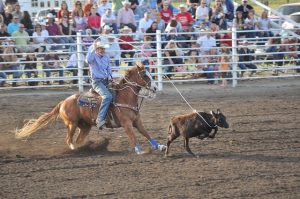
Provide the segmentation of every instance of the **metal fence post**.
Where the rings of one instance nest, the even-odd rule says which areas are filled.
[[[158,89],[160,92],[163,88],[162,77],[163,73],[162,68],[162,60],[161,43],[161,30],[156,30],[156,43],[157,59],[157,71],[158,85]]]
[[[232,29],[232,63],[233,61],[232,68],[232,87],[236,87],[237,83],[237,63],[238,59],[237,54],[237,31],[235,26],[233,26]]]
[[[78,85],[80,94],[82,91],[83,93],[83,67],[84,63],[83,65],[84,60],[81,60],[82,54],[82,42],[81,35],[82,35],[80,31],[78,32],[77,33],[77,57],[78,73]]]

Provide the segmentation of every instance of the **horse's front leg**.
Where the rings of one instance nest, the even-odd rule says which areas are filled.
[[[123,128],[124,126],[125,131],[131,142],[134,146],[135,148],[135,152],[138,154],[142,154],[142,151],[141,146],[138,142],[136,136],[134,135],[134,131],[133,127],[132,122],[128,121],[123,123],[122,124]]]
[[[158,142],[154,139],[150,137],[150,136],[144,127],[140,118],[137,118],[134,122],[133,124],[142,135],[148,140],[151,145],[153,149],[157,150],[158,148],[160,151],[164,151],[166,148],[166,146],[164,145],[158,144]]]

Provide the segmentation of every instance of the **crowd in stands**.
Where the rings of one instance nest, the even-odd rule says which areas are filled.
[[[84,1],[76,1],[71,11],[66,2],[62,2],[60,9],[57,13],[49,13],[44,21],[33,22],[28,11],[22,10],[22,6],[18,3],[0,6],[0,41],[1,45],[0,54],[0,86],[3,86],[7,75],[12,73],[14,78],[18,78],[23,74],[19,70],[20,66],[17,60],[21,53],[27,53],[26,61],[36,61],[38,56],[43,58],[43,69],[52,69],[45,72],[46,77],[50,77],[52,72],[58,72],[60,77],[64,75],[59,57],[54,54],[56,50],[63,49],[74,54],[70,67],[77,67],[74,50],[76,49],[75,38],[76,32],[81,31],[83,35],[83,50],[87,51],[90,45],[100,36],[101,42],[109,44],[108,53],[116,66],[120,66],[122,58],[129,66],[133,65],[133,59],[137,51],[134,47],[134,41],[138,40],[143,41],[141,48],[140,56],[144,64],[148,67],[153,63],[150,58],[155,55],[156,41],[155,31],[159,30],[163,33],[162,42],[164,71],[171,77],[174,72],[191,72],[192,77],[196,78],[204,75],[209,79],[208,83],[214,83],[213,78],[218,77],[229,78],[231,66],[230,50],[232,45],[231,32],[232,27],[236,27],[239,47],[238,51],[240,64],[237,64],[242,71],[240,75],[243,76],[246,69],[250,69],[253,76],[257,67],[252,61],[255,57],[253,52],[248,48],[249,42],[261,45],[267,44],[266,52],[275,53],[273,59],[283,59],[283,52],[299,50],[299,40],[295,39],[284,40],[270,31],[271,23],[267,11],[263,11],[260,17],[256,17],[254,8],[246,0],[242,0],[240,5],[235,9],[232,0],[187,0],[186,4],[180,4],[177,8],[171,0],[112,0],[110,4],[109,0],[88,0]],[[36,64],[26,64],[25,69],[29,71],[24,73],[28,78],[37,77]],[[294,45],[287,47],[281,47],[277,44],[290,44]],[[293,53],[294,58],[298,59],[299,53]],[[226,87],[227,83],[224,79],[221,85]],[[70,69],[73,75],[78,75],[74,70]],[[219,70],[224,72],[218,73],[211,72]],[[16,81],[11,86],[17,86]],[[192,57],[185,60],[186,56]],[[58,83],[63,84],[63,80]],[[7,70],[14,72],[5,72]]]

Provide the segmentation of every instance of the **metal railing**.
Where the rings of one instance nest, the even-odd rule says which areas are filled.
[[[155,40],[150,42],[153,48],[153,53],[151,57],[145,57],[141,55],[141,46],[145,43],[137,39],[134,40],[134,45],[135,56],[123,58],[119,57],[111,59],[113,64],[117,59],[120,64],[112,67],[116,77],[122,76],[125,70],[129,68],[128,63],[132,61],[142,61],[146,59],[151,60],[148,67],[159,86],[159,90],[163,90],[163,84],[168,83],[169,79],[165,76],[171,76],[173,82],[211,82],[216,83],[225,79],[231,82],[233,88],[242,80],[264,78],[276,78],[299,77],[300,73],[299,58],[300,54],[299,49],[299,40],[295,40],[295,44],[288,43],[274,44],[278,51],[279,47],[284,50],[273,52],[266,52],[265,50],[272,45],[266,45],[266,40],[271,39],[262,37],[248,38],[241,38],[237,37],[237,31],[235,27],[230,30],[214,32],[198,31],[169,34],[158,31],[154,34],[148,34],[151,36],[155,36]],[[2,54],[1,56],[11,55],[18,56],[18,62],[12,61],[3,61],[0,64],[14,64],[20,66],[18,70],[0,70],[0,72],[7,74],[7,79],[2,79],[0,74],[0,82],[6,82],[0,90],[16,88],[44,88],[77,86],[82,93],[84,85],[89,85],[88,74],[83,70],[88,70],[87,65],[83,59],[78,59],[75,67],[66,67],[71,54],[76,53],[78,58],[87,53],[86,44],[82,42],[83,35],[79,32],[74,37],[77,43],[67,44],[41,44],[51,47],[59,47],[59,49],[51,52],[59,55],[62,68],[50,69],[43,68],[43,63],[48,63],[42,58],[50,52],[37,53],[31,52],[37,57],[37,61],[25,61],[25,56],[31,53],[20,53]],[[167,50],[165,46],[168,42],[167,35],[177,36],[176,42],[180,47],[182,54],[175,57],[183,60],[181,64],[165,63]],[[211,48],[219,53],[214,54],[208,53],[203,50],[203,46],[195,47],[195,43],[199,42],[199,38],[207,34],[216,35],[230,35],[229,39],[219,38],[215,38],[216,42],[222,44]],[[246,47],[253,51],[246,56],[252,56],[254,60],[248,61],[240,61],[239,49],[245,46],[242,41],[246,41],[250,42]],[[225,55],[221,51],[228,51],[227,55],[230,68],[227,70],[220,70],[220,58]],[[257,69],[239,69],[240,64],[256,64]],[[25,69],[24,66],[28,63],[37,63],[37,69]],[[295,39],[294,35],[283,38],[276,36],[272,39],[289,40]],[[188,52],[192,50],[201,51],[198,55],[189,56]],[[36,72],[37,76],[28,78],[25,74],[29,72]],[[256,72],[256,76],[241,76],[242,73],[251,73]],[[16,47],[14,44],[7,44],[1,48]],[[191,58],[199,60],[199,63],[189,63]],[[49,77],[44,76],[47,71],[54,73]],[[63,70],[64,76],[60,77],[56,74]],[[231,46],[222,45],[224,42],[232,42]],[[15,81],[19,85],[16,87],[10,87]],[[16,77],[15,72],[23,73],[20,77]],[[28,82],[37,82],[38,84],[30,86]],[[93,35],[96,37],[107,37],[107,35]],[[76,51],[71,52],[70,47],[76,47]],[[253,32],[248,30],[246,31],[238,31],[240,33]],[[187,70],[179,70],[178,67],[185,67]],[[75,76],[70,74],[73,71],[77,71]],[[119,54],[127,50],[117,50]],[[275,77],[273,71],[280,72]],[[64,84],[55,83],[63,80]],[[194,70],[189,69],[194,67],[200,69]],[[122,35],[115,35],[117,38]],[[284,54],[281,57],[275,56]],[[135,33],[131,35],[135,38]],[[259,30],[253,30],[254,33]],[[73,80],[77,80],[76,84]],[[50,81],[50,85],[46,83]],[[121,43],[124,41],[117,41]],[[294,47],[293,49],[288,47]]]

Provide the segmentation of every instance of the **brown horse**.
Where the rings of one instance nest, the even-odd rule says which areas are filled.
[[[106,127],[123,127],[131,142],[135,147],[136,154],[141,154],[142,152],[141,148],[134,133],[134,126],[149,142],[153,149],[158,149],[162,151],[165,149],[165,145],[159,145],[155,139],[151,138],[142,123],[141,116],[140,118],[138,103],[139,93],[142,88],[148,90],[149,96],[155,93],[157,88],[149,72],[147,71],[142,63],[137,63],[136,66],[128,70],[125,75],[115,87],[116,93],[116,97],[114,102],[110,107],[109,111],[114,122],[108,121]],[[73,137],[77,128],[79,128],[79,133],[75,144],[81,144],[89,133],[93,125],[95,125],[95,118],[97,118],[99,107],[101,102],[101,98],[98,94],[92,93],[88,93],[95,98],[97,102],[94,108],[85,106],[80,106],[78,102],[79,94],[75,94],[58,103],[51,111],[42,115],[37,119],[33,119],[26,123],[23,128],[16,131],[16,137],[19,138],[27,137],[48,124],[53,119],[60,117],[68,129],[68,132],[65,140],[67,144],[72,150],[75,149],[73,142]]]

